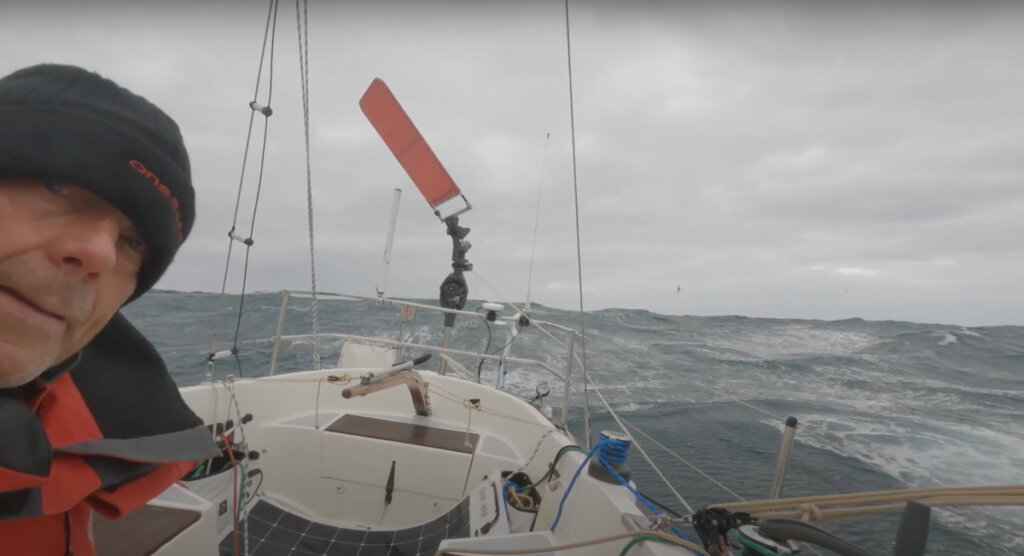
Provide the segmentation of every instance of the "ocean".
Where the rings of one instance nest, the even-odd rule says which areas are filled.
[[[977,327],[852,319],[833,321],[663,315],[642,310],[608,309],[586,313],[586,361],[593,383],[617,414],[735,493],[750,500],[768,497],[784,419],[791,415],[800,420],[783,495],[794,496],[912,487],[984,485],[1021,483],[1024,472],[1024,326]],[[216,380],[229,374],[266,375],[282,297],[277,293],[246,294],[242,320],[237,319],[240,296],[157,291],[126,307],[125,314],[150,338],[166,360],[175,381],[182,386],[198,384],[207,375],[206,360],[215,332],[222,350],[238,342],[239,358],[218,362],[213,371]],[[927,554],[990,556],[1024,553],[1024,507],[935,509]],[[365,301],[319,299],[321,331],[397,337],[398,309]],[[737,498],[640,434],[633,435],[688,504],[696,508]],[[826,529],[878,555],[891,554],[899,515],[886,515],[823,525]],[[512,355],[539,359],[560,372],[566,367],[566,350],[535,327],[527,327],[512,344]],[[505,389],[531,399],[537,383],[550,379],[552,393],[545,401],[559,413],[561,385],[545,371],[511,365]],[[684,508],[633,447],[628,461],[641,492],[681,512]],[[277,372],[311,369],[313,341],[301,339],[282,343]],[[309,298],[291,298],[284,334],[309,334],[313,315]],[[440,344],[439,316],[422,314],[406,333],[417,342]],[[579,328],[579,313],[534,305],[533,318]],[[592,432],[619,428],[592,388],[590,392]],[[476,326],[465,323],[455,329],[455,346],[474,350],[482,338]],[[325,367],[337,361],[342,340],[325,335],[319,345]],[[574,414],[569,428],[581,435],[583,395],[571,395]],[[498,351],[506,342],[505,331],[495,326],[491,330],[490,351]],[[486,362],[481,371],[484,381],[494,381],[498,369]]]

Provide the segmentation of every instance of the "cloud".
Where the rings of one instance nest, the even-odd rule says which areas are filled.
[[[404,188],[392,265],[392,294],[431,298],[450,267],[450,239],[356,107],[371,78],[383,76],[474,206],[461,223],[472,228],[470,259],[488,282],[516,301],[524,299],[531,256],[535,302],[575,308],[577,189],[586,308],[641,307],[660,312],[818,318],[891,318],[976,324],[1024,323],[1023,162],[1020,94],[1024,70],[1016,58],[1024,48],[1024,6],[1018,3],[849,3],[845,2],[571,3],[575,161],[573,157],[563,6],[542,2],[435,2],[369,3],[310,5],[310,95],[314,216],[320,281],[335,289],[371,294],[377,279],[393,188]],[[98,70],[158,103],[179,121],[191,152],[199,201],[197,227],[160,287],[219,290],[235,205],[266,14],[266,6],[190,4],[188,8],[70,3],[57,12],[36,3],[14,4],[0,23],[3,73],[44,59],[76,63]],[[249,288],[306,287],[309,262],[304,149],[294,14],[283,7],[278,20],[273,108],[249,274]],[[252,220],[263,127],[256,119],[236,225],[247,232]]]

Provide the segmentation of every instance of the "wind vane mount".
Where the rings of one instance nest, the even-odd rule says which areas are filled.
[[[445,224],[453,243],[452,258],[452,271],[440,285],[440,303],[442,307],[462,310],[468,298],[468,288],[462,272],[472,270],[472,265],[465,256],[472,244],[464,239],[471,229],[459,225],[458,216],[473,208],[470,204],[388,87],[380,78],[375,78],[359,101],[360,108],[441,221]],[[439,207],[460,197],[465,206],[446,216],[442,215]],[[445,327],[454,327],[455,314],[446,314]]]

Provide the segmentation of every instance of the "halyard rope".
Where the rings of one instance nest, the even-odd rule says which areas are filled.
[[[314,223],[311,169],[309,109],[309,63],[308,40],[308,12],[306,0],[296,0],[297,22],[299,41],[300,75],[302,90],[306,167],[307,203],[311,274],[311,309],[313,324],[313,357],[315,370],[321,370],[320,346],[319,339],[320,332],[317,297],[314,239]]]

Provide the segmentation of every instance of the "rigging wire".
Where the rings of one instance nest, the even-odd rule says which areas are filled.
[[[587,379],[601,400],[603,405],[627,435],[629,433],[624,424],[637,430],[646,437],[652,438],[642,430],[620,418],[615,411],[603,397],[597,384],[588,375]],[[652,439],[655,444],[731,494],[741,500],[744,499],[720,483],[716,481],[709,475],[674,452]],[[730,398],[726,401],[737,403],[777,420],[783,420],[783,418],[740,399]],[[662,475],[653,462],[646,454],[643,449],[636,441],[634,436],[634,444],[667,486],[675,492],[668,480]],[[533,327],[538,329],[550,339],[564,347],[565,343],[554,335],[540,324],[534,323]],[[714,394],[712,390],[695,382],[709,393]],[[686,505],[685,501],[676,493],[677,498]],[[576,361],[581,364],[580,359],[576,355]],[[807,547],[816,552],[813,547]]]
[[[574,110],[572,68],[570,32],[569,0],[565,0],[567,61],[568,65],[568,76],[572,157],[575,224],[579,296],[580,334],[584,338],[581,342],[582,366],[583,377],[587,376],[586,358],[585,323],[585,317],[583,291],[581,244],[580,223],[579,196],[577,173],[576,144]],[[588,380],[584,379],[584,390],[585,436],[586,445],[590,446],[589,413],[589,395],[587,387]]]
[[[584,378],[584,400],[585,422],[587,426],[585,433],[588,446],[590,441],[589,420],[589,394],[588,387],[592,381],[587,372],[586,359],[586,343],[585,314],[583,292],[582,262],[578,177],[577,166],[573,84],[571,48],[570,21],[569,0],[565,0],[566,40],[568,76],[573,176],[577,262],[579,294],[580,334],[584,339],[581,343],[581,358],[580,363]],[[670,483],[639,444],[635,444],[639,451],[680,502],[692,513],[693,509]],[[626,426],[601,393],[595,386],[595,392],[623,431],[628,433]]]
[[[608,401],[604,397],[600,390],[586,371],[583,360],[579,356],[574,354],[576,360],[584,371],[584,383],[585,403],[589,404],[589,400],[586,396],[588,384],[592,385],[602,404],[616,421],[622,431],[628,435],[628,430]],[[634,441],[634,445],[642,456],[671,491],[679,502],[692,513],[693,509],[673,486],[656,465],[640,444]],[[542,326],[538,324],[533,325],[559,345],[566,345]],[[482,283],[497,294],[501,298],[505,297],[488,282],[480,276],[478,271],[472,271]],[[586,412],[585,421],[589,424],[589,411]],[[510,302],[505,301],[514,308],[516,306]],[[581,343],[585,345],[585,336]]]
[[[664,475],[639,443],[634,440],[633,445],[637,447],[642,456],[676,497],[678,501],[692,513],[693,509],[678,492]],[[610,404],[604,397],[597,385],[589,375],[585,375],[585,385],[588,383],[594,387],[594,390],[605,408],[617,423],[622,431],[632,437],[629,433],[624,422]],[[534,323],[533,326],[539,330],[553,341],[563,346],[566,344],[541,325]],[[694,469],[706,477],[710,479],[709,475],[692,465],[684,461],[687,465],[691,465]],[[765,414],[772,415],[765,411],[744,402],[742,403]],[[501,296],[489,283],[481,279],[484,284],[497,294]],[[578,363],[582,366],[583,364],[579,357],[574,355]],[[478,278],[480,278],[479,274],[474,271]],[[723,485],[715,481],[719,486]]]
[[[173,353],[189,351],[189,352],[206,351],[210,346],[206,344],[195,344],[193,345],[166,347],[158,347],[157,350],[162,355]],[[238,343],[240,344],[245,344],[268,343],[274,340],[267,338],[265,339],[259,339],[243,340]]]
[[[640,444],[634,440],[633,445],[676,497],[679,502],[691,513],[695,512],[693,508],[674,487],[657,466]],[[585,383],[590,381],[594,386],[594,390],[600,399],[602,403],[619,426],[622,431],[631,437],[628,432],[628,430],[622,420],[604,397],[600,390],[588,375],[585,375]]]
[[[534,227],[528,276],[528,285],[527,287],[525,309],[529,310],[531,301],[532,277],[536,246],[537,235],[539,226],[539,220],[542,194],[546,169],[550,139],[550,132],[547,132],[543,159],[540,178],[538,188],[535,219],[535,227]]]
[[[314,370],[321,370],[320,344],[319,339],[320,334],[316,280],[314,237],[314,222],[311,169],[309,109],[309,58],[308,35],[308,9],[307,0],[296,0],[297,22],[299,42],[300,76],[302,94],[306,165],[307,205],[309,233],[311,276],[311,308],[313,323],[313,348]]]
[[[659,442],[637,427],[629,422],[628,426],[640,433],[659,447],[693,469],[714,484],[725,490],[740,500],[745,500],[744,498],[721,483]],[[634,436],[634,445],[655,472],[669,489],[692,515],[695,511],[683,498],[659,469],[640,444],[636,442]],[[603,396],[595,383],[594,388],[606,409],[621,428],[625,432],[631,437],[626,427],[627,423],[614,410]],[[766,411],[740,400],[736,400],[749,407],[770,416],[774,416]],[[806,543],[802,543],[806,548],[820,556],[819,552],[812,546]],[[585,376],[585,381],[593,381],[589,376]]]
[[[632,429],[639,433],[656,445],[695,471],[703,477],[724,490],[739,500],[746,501],[746,499],[709,475],[705,472],[652,437],[638,427],[623,419],[623,422]]]
[[[517,304],[511,301],[480,274],[478,270],[475,268],[468,271],[474,275],[481,283],[483,285],[494,293],[504,304],[508,305],[517,312],[529,316],[529,310],[525,307],[519,308]]]
[[[252,101],[256,102],[258,97],[270,31],[272,20],[276,30],[276,11],[278,0],[270,0],[267,19],[256,79],[256,83]],[[250,109],[250,117],[244,150],[233,218],[231,232],[234,232],[236,228],[249,150],[256,111]],[[234,239],[229,236],[228,250],[222,284],[221,294],[225,293]],[[271,52],[271,68],[273,55]]]
[[[269,126],[269,115],[266,115],[264,123],[264,129],[256,191],[248,236],[244,243],[246,247],[243,269],[242,286],[239,301],[238,312],[232,350],[234,357],[238,363],[238,342],[240,331],[247,284],[247,276],[253,237],[264,175]],[[273,90],[273,66],[276,32],[277,0],[274,0],[274,22],[271,30],[269,74],[268,85],[268,93],[266,106],[271,106]],[[239,361],[239,371],[241,375],[241,365]],[[255,115],[256,109],[251,111]]]
[[[317,301],[313,217],[309,128],[308,11],[306,0],[296,0],[297,24],[300,44],[299,49],[306,156],[307,192],[310,244],[312,295],[312,309],[314,325],[314,365],[317,370],[321,368],[319,348],[319,323]],[[573,165],[573,177],[576,225],[577,261],[578,270],[581,334],[585,333],[585,317],[582,284],[582,272],[579,199],[576,158],[571,53],[569,30],[569,8],[566,0],[566,33],[569,73],[570,116],[572,131]],[[277,10],[278,5],[277,0],[271,0],[267,26],[270,30],[270,54],[268,98],[267,102],[269,106],[273,88],[273,65]],[[264,170],[269,122],[265,122],[264,133],[256,195],[249,235],[250,240],[254,231]],[[236,228],[242,188],[249,149],[255,111],[250,114],[249,130],[244,153],[238,192],[232,226],[232,233]],[[530,286],[532,282],[532,274],[544,173],[547,157],[547,144],[538,195],[537,210],[530,267],[530,281],[528,285],[526,311],[529,311]],[[240,303],[233,350],[237,352],[238,338],[241,320],[242,307],[244,300],[251,243],[247,243]],[[264,46],[261,55],[254,100],[258,97],[267,45],[267,32],[265,29]],[[229,243],[222,293],[226,292],[226,284],[233,244],[233,238]],[[586,347],[584,342],[582,350],[582,367],[586,374]],[[772,414],[740,400],[735,401],[768,415]],[[584,393],[592,379],[586,377],[584,383]],[[725,488],[725,487],[704,473],[706,478]],[[606,406],[611,410],[605,399],[601,396]],[[236,525],[235,542],[238,542]],[[600,395],[595,384],[595,391]],[[661,443],[654,442],[664,448]],[[640,431],[644,436],[651,437]]]
[[[252,141],[252,133],[254,120],[257,110],[264,115],[264,126],[257,186],[248,236],[243,242],[246,246],[242,281],[232,346],[230,353],[236,361],[241,376],[242,369],[238,354],[238,347],[247,283],[247,275],[253,236],[264,174],[268,136],[270,111],[273,91],[273,74],[278,0],[271,0],[268,8],[268,12],[253,98],[250,104],[250,118],[241,167],[237,194],[231,229],[228,233],[229,243],[222,285],[221,295],[225,295],[233,244],[239,238],[235,235],[249,151]],[[265,64],[268,71],[268,90],[266,104],[266,111],[258,110],[257,103]],[[217,333],[215,333],[208,357],[208,377],[212,376],[214,359],[217,349]],[[266,54],[269,46],[269,60]]]

